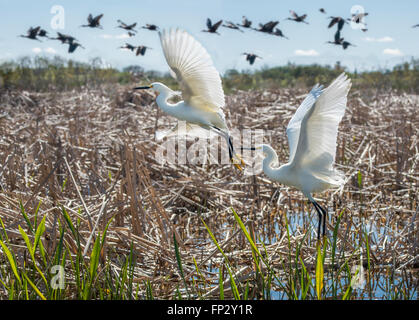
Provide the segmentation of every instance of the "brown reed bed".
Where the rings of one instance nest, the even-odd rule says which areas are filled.
[[[317,216],[300,192],[271,182],[263,174],[245,175],[228,164],[158,164],[155,154],[159,142],[155,140],[156,129],[168,129],[177,122],[156,109],[153,92],[132,93],[130,87],[104,86],[99,89],[84,88],[78,91],[42,93],[19,91],[2,92],[0,98],[0,217],[3,223],[2,240],[12,253],[18,270],[32,270],[32,283],[46,298],[155,298],[162,299],[235,297],[235,288],[231,283],[230,269],[240,298],[288,299],[316,298],[315,289],[317,246],[315,230]],[[325,247],[323,298],[344,298],[417,299],[418,263],[419,96],[387,92],[353,91],[349,93],[348,108],[340,126],[336,160],[338,168],[345,173],[346,182],[343,188],[316,195],[328,209],[329,242]],[[263,129],[264,139],[276,149],[281,162],[287,162],[288,150],[285,127],[307,91],[294,89],[278,89],[269,91],[247,92],[237,91],[226,98],[225,112],[230,129]],[[59,248],[64,248],[65,288],[57,297],[30,267],[38,263],[49,282],[50,270]],[[86,266],[93,259],[96,240],[106,231],[91,292],[85,296],[81,294],[80,281],[72,260]],[[15,275],[3,248],[0,258],[0,298],[10,297]],[[34,241],[36,227],[45,216],[45,229],[40,240],[46,254],[38,252],[32,259],[18,226]],[[116,294],[112,282],[129,269],[129,282],[121,282],[123,287],[135,289]],[[236,212],[266,261],[262,262],[235,218],[232,209]],[[40,298],[32,284],[26,291],[28,298]],[[14,298],[24,298],[25,289],[16,287]],[[76,236],[72,231],[66,213],[77,230]],[[354,270],[360,264],[363,281]],[[215,245],[205,225],[213,234],[220,248]]]

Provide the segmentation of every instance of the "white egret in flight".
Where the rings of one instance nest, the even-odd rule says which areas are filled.
[[[286,128],[290,153],[289,162],[277,168],[273,168],[272,165],[278,165],[278,156],[271,146],[265,144],[253,149],[261,149],[265,156],[262,164],[264,173],[271,179],[281,183],[301,190],[314,206],[319,216],[318,231],[318,240],[320,236],[320,229],[323,222],[323,236],[325,236],[327,212],[313,198],[312,193],[322,192],[332,187],[340,186],[343,182],[343,174],[333,168],[336,152],[336,145],[338,126],[344,114],[347,101],[347,95],[351,86],[351,80],[343,73],[333,81],[329,87],[323,90],[323,86],[316,85],[298,108]]]
[[[235,154],[229,131],[222,108],[225,104],[224,94],[220,76],[214,66],[210,56],[201,44],[186,32],[178,29],[165,32],[159,33],[161,43],[166,60],[170,68],[171,75],[178,81],[181,89],[182,96],[184,100],[174,104],[168,102],[168,99],[177,94],[179,94],[158,81],[146,86],[137,87],[133,89],[153,89],[157,94],[157,104],[164,112],[181,120],[186,121],[187,125],[197,125],[202,128],[209,130],[213,129],[217,133],[226,139],[228,146],[230,160],[239,170],[244,163],[241,158]],[[177,126],[172,131],[177,130]]]

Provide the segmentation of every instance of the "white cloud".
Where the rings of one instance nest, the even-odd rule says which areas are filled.
[[[123,34],[116,35],[112,35],[106,34],[101,35],[102,38],[107,39],[125,39],[129,38],[129,35],[127,33],[123,33]]]
[[[387,55],[396,56],[402,56],[404,55],[402,51],[396,48],[396,49],[387,48],[383,50],[383,54]]]
[[[47,47],[49,48],[44,49],[44,52],[52,54],[55,54],[56,52],[57,51],[53,48],[51,47]]]
[[[129,38],[129,35],[125,33],[123,34],[117,35],[116,38],[119,39],[125,39]]]
[[[384,36],[386,37],[378,38],[377,41],[380,42],[392,42],[396,41],[392,38],[388,36]]]
[[[393,42],[394,40],[394,39],[388,36],[383,36],[385,37],[377,38],[370,37],[366,37],[362,40],[369,42],[378,42],[382,43]]]
[[[312,49],[308,50],[304,50],[298,49],[294,51],[295,55],[300,56],[318,56],[319,54],[316,50]]]
[[[38,47],[34,47],[33,49],[32,47],[32,52],[36,53],[34,54],[39,54],[43,52],[51,54],[53,54],[57,53],[55,49],[51,47],[47,47],[49,48],[42,49]]]

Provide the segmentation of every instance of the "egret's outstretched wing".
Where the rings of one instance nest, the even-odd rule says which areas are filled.
[[[299,140],[301,123],[303,119],[306,114],[312,107],[319,97],[323,91],[323,86],[319,86],[317,83],[313,88],[298,108],[288,124],[286,131],[288,139],[289,151],[290,155],[289,156],[289,164],[293,161]]]
[[[167,62],[171,70],[180,84],[183,98],[187,104],[193,107],[210,112],[219,112],[225,103],[221,80],[219,73],[215,68],[209,55],[202,45],[186,32],[181,30],[171,30],[167,32],[165,31],[159,34],[164,54]]]
[[[336,142],[339,123],[344,115],[347,101],[347,95],[351,86],[351,82],[343,72],[339,77],[334,80],[331,85],[324,90],[311,107],[308,107],[301,121],[299,137],[293,160],[295,164],[302,164],[310,168],[314,168],[320,173],[324,171],[332,170],[332,166],[335,159],[336,151]],[[297,117],[301,117],[300,113]]]

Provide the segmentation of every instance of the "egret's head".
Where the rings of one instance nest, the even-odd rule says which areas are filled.
[[[134,90],[147,89],[151,89],[157,93],[159,93],[158,94],[166,91],[170,91],[170,89],[166,86],[163,84],[159,82],[153,82],[153,83],[147,86],[145,86],[135,87]]]
[[[266,144],[263,144],[258,147],[262,152],[265,157],[269,155],[273,152],[273,150],[271,146]]]

